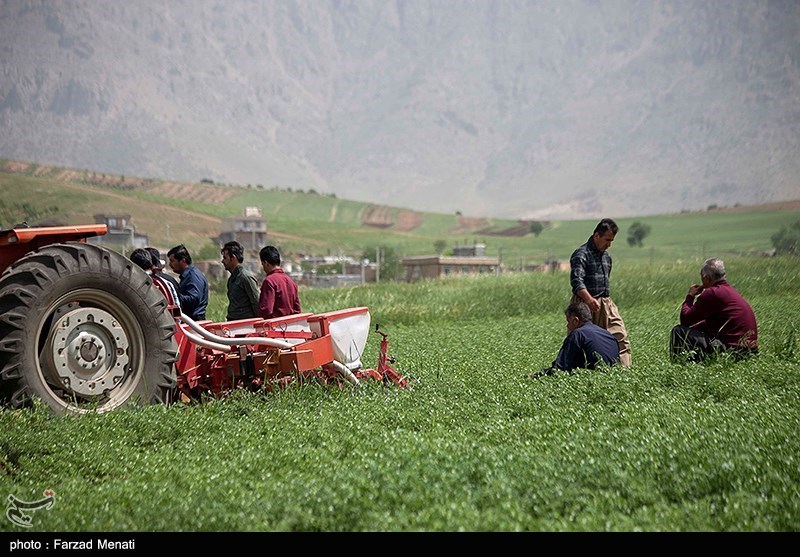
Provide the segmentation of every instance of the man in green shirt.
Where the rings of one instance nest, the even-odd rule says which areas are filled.
[[[260,292],[258,284],[254,275],[242,265],[244,258],[244,250],[241,244],[235,241],[230,241],[221,248],[222,263],[230,275],[227,284],[227,294],[229,302],[226,320],[228,321],[252,318],[258,317],[259,300]]]

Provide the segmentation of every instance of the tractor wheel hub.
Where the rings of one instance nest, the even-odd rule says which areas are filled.
[[[76,308],[59,315],[50,335],[49,350],[53,368],[51,374],[56,381],[67,389],[77,394],[89,397],[99,395],[119,384],[127,371],[129,360],[127,355],[129,342],[125,331],[111,314],[98,308]]]

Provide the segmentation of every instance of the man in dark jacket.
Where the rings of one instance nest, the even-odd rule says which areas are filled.
[[[192,258],[185,246],[181,244],[172,248],[168,252],[168,258],[171,269],[180,277],[178,293],[181,311],[193,320],[205,320],[209,296],[209,286],[204,274],[192,264]]]
[[[592,314],[588,306],[582,302],[573,302],[566,308],[565,313],[568,333],[556,358],[550,366],[531,376],[534,378],[549,375],[558,370],[571,371],[579,368],[594,369],[600,364],[612,365],[618,363],[620,359],[619,345],[615,337],[605,329],[596,325],[592,321]]]
[[[756,354],[758,350],[757,339],[757,325],[755,315],[749,303],[726,280],[726,273],[723,261],[715,257],[705,261],[700,271],[701,283],[691,285],[681,308],[680,324],[672,329],[670,341],[670,354],[673,361],[689,358],[697,362],[716,352],[730,352],[734,357],[741,358]]]
[[[221,250],[223,267],[230,272],[230,276],[227,282],[227,293],[229,304],[226,319],[229,321],[259,317],[259,288],[255,276],[246,268],[242,264],[244,260],[244,250],[242,245],[234,240],[225,244]]]

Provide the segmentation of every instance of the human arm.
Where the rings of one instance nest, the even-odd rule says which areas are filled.
[[[570,259],[570,282],[573,293],[586,303],[592,312],[595,313],[600,309],[600,302],[592,296],[588,290],[585,281],[587,270],[586,254],[580,249],[574,252]]]
[[[257,280],[253,274],[247,276],[243,286],[252,309],[254,315],[258,316],[260,313],[260,292],[257,281]]]
[[[181,280],[179,292],[178,292],[181,309],[185,314],[190,315],[196,310],[201,303],[202,299],[203,290],[200,277],[193,273],[188,273]]]
[[[274,312],[275,298],[276,299],[274,285],[270,281],[265,278],[264,282],[262,283],[259,301],[259,309],[258,313],[260,317],[267,319],[271,318]]]
[[[586,303],[592,313],[597,313],[600,309],[600,302],[595,298],[591,296],[587,289],[584,288],[574,293]]]
[[[566,371],[570,371],[576,368],[582,368],[586,365],[584,352],[580,345],[579,340],[576,334],[570,333],[564,341],[555,361],[553,363],[553,367]]]
[[[683,326],[694,327],[705,321],[713,311],[714,305],[714,297],[711,291],[705,291],[701,285],[694,284],[690,287],[686,297],[681,307],[680,322]]]
[[[299,292],[296,290],[293,308],[294,313],[301,313],[301,306],[299,298]]]

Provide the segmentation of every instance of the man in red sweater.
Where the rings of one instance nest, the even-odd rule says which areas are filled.
[[[301,312],[297,286],[291,278],[285,274],[280,265],[281,260],[279,251],[273,246],[265,246],[260,252],[261,263],[266,275],[261,287],[259,303],[259,316],[266,319],[295,314]]]
[[[670,341],[670,353],[673,361],[680,360],[682,356],[688,355],[693,361],[700,361],[710,354],[726,351],[738,358],[746,357],[757,353],[757,327],[755,315],[749,303],[725,280],[726,274],[723,261],[715,257],[705,261],[700,272],[702,285],[695,284],[690,287],[685,300],[681,308],[680,325],[673,328]]]

